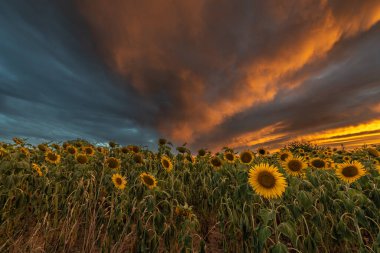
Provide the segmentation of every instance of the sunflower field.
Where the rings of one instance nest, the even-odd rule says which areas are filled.
[[[203,148],[193,155],[185,146],[175,148],[164,139],[159,139],[157,152],[136,146],[122,146],[114,142],[101,146],[92,144],[83,140],[75,140],[62,143],[44,143],[34,146],[19,138],[14,138],[12,143],[0,143],[0,252],[333,252],[380,252],[380,145],[365,146],[351,150],[324,147],[300,142],[291,143],[273,154],[266,149],[236,151],[227,147],[215,154]]]

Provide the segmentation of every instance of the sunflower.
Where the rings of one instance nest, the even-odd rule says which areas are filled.
[[[26,156],[29,156],[30,154],[29,149],[25,148],[26,147],[22,147],[19,149],[22,154]]]
[[[184,156],[184,161],[185,163],[189,163],[194,164],[195,162],[195,158],[190,154],[188,154]]]
[[[116,173],[117,174],[113,174],[112,178],[113,184],[114,182],[115,187],[121,190],[123,190],[125,187],[127,183],[127,179],[126,181],[125,177],[121,176],[120,174]]]
[[[158,144],[161,146],[166,144],[167,142],[167,140],[163,138],[161,138],[158,140]]]
[[[373,163],[374,166],[376,170],[380,173],[380,162],[378,160],[374,160]]]
[[[287,161],[285,160],[292,156],[292,153],[288,151],[283,151],[279,154],[279,158],[282,162]]]
[[[304,172],[307,167],[307,165],[304,160],[303,158],[296,156],[292,157],[288,157],[282,164],[282,165],[285,169],[287,173],[293,176],[300,176],[305,173]]]
[[[119,159],[112,157],[110,157],[106,159],[105,164],[108,168],[115,169],[120,169],[121,163]]]
[[[43,174],[41,170],[40,166],[35,163],[32,163],[32,168],[37,172],[40,177],[44,175]]]
[[[134,153],[133,155],[133,159],[136,164],[140,164],[140,165],[144,163],[143,154],[139,153]]]
[[[121,149],[122,153],[124,153],[125,154],[129,152],[129,148],[125,146],[124,145]]]
[[[150,189],[152,189],[156,187],[157,186],[157,182],[156,178],[152,175],[148,173],[144,173],[146,172],[140,174],[140,178],[141,182],[145,185]]]
[[[66,148],[66,150],[69,154],[74,155],[78,152],[77,151],[76,147],[72,146],[73,145],[68,145]]]
[[[253,160],[254,156],[252,152],[249,150],[247,150],[240,153],[240,161],[245,164],[250,164]]]
[[[214,156],[210,159],[210,162],[214,169],[218,169],[222,166],[222,162],[221,159],[218,158],[220,157]]]
[[[310,161],[310,165],[315,168],[319,169],[326,168],[326,164],[327,165],[325,161],[323,159],[316,157],[318,158],[315,158]]]
[[[257,151],[258,154],[262,156],[263,156],[267,154],[267,150],[264,148],[258,148]]]
[[[84,164],[88,162],[88,158],[86,154],[78,154],[76,157],[76,161],[81,164]]]
[[[354,161],[351,162],[339,164],[335,172],[336,172],[337,177],[344,181],[348,183],[351,183],[362,177],[365,173],[364,167],[360,162]]]
[[[15,144],[20,145],[24,144],[24,141],[19,138],[15,137],[12,139],[15,143]]]
[[[40,151],[44,152],[48,151],[48,147],[44,144],[40,144],[37,146]]]
[[[344,156],[342,159],[343,161],[348,162],[352,159],[348,156]]]
[[[279,172],[277,168],[272,165],[265,163],[261,163],[256,165],[249,170],[248,182],[257,194],[264,197],[269,199],[279,197],[284,193],[287,186],[287,183],[283,175]]]
[[[86,155],[91,156],[93,156],[95,153],[95,151],[93,147],[89,146],[83,148],[84,153],[86,153]]]
[[[49,162],[54,164],[58,164],[60,161],[60,157],[61,159],[60,155],[57,154],[51,151],[48,151],[45,156],[45,160]]]
[[[205,156],[207,152],[206,151],[205,149],[202,149],[198,150],[198,156],[203,157]]]
[[[305,153],[304,149],[300,148],[299,150],[298,148],[298,152],[302,154]]]
[[[224,159],[229,163],[233,163],[235,160],[235,155],[231,152],[225,152],[224,155]]]
[[[6,156],[8,153],[6,149],[2,147],[0,147],[0,157]]]
[[[372,147],[368,148],[367,147],[367,151],[371,156],[376,157],[380,157],[380,152],[374,148],[370,148]]]
[[[162,166],[167,172],[171,172],[172,168],[173,170],[173,165],[170,159],[166,156],[162,156],[160,161]]]

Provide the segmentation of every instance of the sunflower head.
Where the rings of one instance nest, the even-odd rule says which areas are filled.
[[[306,167],[307,169],[307,165],[305,162],[303,158],[296,156],[292,157],[288,157],[282,164],[285,169],[287,173],[293,176],[302,176],[302,174],[304,174]]]
[[[66,151],[70,154],[75,155],[77,153],[77,149],[73,146],[72,145],[68,145],[66,148]]]
[[[32,167],[34,171],[35,170],[40,177],[44,175],[43,174],[41,170],[41,167],[35,163],[32,163]]]
[[[78,154],[76,157],[76,161],[80,164],[86,164],[88,162],[88,158],[86,154]]]
[[[185,163],[189,163],[194,164],[195,160],[193,156],[190,154],[188,154],[184,156],[184,161]]]
[[[120,169],[121,163],[119,159],[112,157],[108,157],[105,162],[105,164],[108,168],[113,169]]]
[[[95,151],[93,147],[91,146],[87,146],[83,148],[84,153],[86,153],[86,155],[91,156],[93,156],[95,153]]]
[[[310,161],[310,165],[315,168],[319,169],[326,168],[326,163],[323,159],[316,157],[318,158],[315,158]]]
[[[158,144],[161,146],[166,144],[167,142],[167,140],[163,138],[161,138],[158,140]]]
[[[124,145],[121,149],[122,153],[124,153],[125,154],[129,152],[129,148],[125,146]]]
[[[11,140],[13,140],[15,144],[20,145],[24,144],[24,141],[19,138],[15,137]]]
[[[256,165],[250,169],[249,174],[248,182],[255,192],[261,196],[265,197],[270,199],[280,197],[284,193],[287,186],[287,183],[283,175],[279,172],[277,168],[273,166],[266,163],[263,163]]]
[[[202,149],[198,150],[198,156],[203,157],[205,156],[207,152],[206,151],[205,149]]]
[[[352,159],[348,156],[344,156],[342,159],[343,161],[348,162]]]
[[[210,162],[214,169],[218,169],[222,166],[222,162],[221,159],[218,158],[220,157],[214,156],[210,159]]]
[[[224,155],[224,159],[229,163],[233,163],[235,160],[235,154],[234,154],[231,152],[225,152]]]
[[[117,145],[117,143],[113,141],[109,141],[109,143],[108,143],[111,148],[115,148]]]
[[[288,151],[282,151],[279,155],[279,157],[280,161],[284,162],[285,160],[292,156],[292,153]]]
[[[249,164],[253,161],[254,157],[253,153],[249,150],[247,150],[240,153],[240,161],[245,164]]]
[[[305,153],[304,149],[300,148],[299,150],[298,148],[298,151],[301,155],[301,153]]]
[[[40,144],[37,146],[40,151],[44,152],[48,151],[48,147],[44,144]]]
[[[162,156],[160,161],[162,166],[167,172],[171,172],[172,168],[173,170],[173,165],[171,159],[170,161],[169,157],[165,156]]]
[[[143,154],[141,153],[134,153],[133,156],[133,160],[135,163],[140,165],[144,163],[144,161]]]
[[[117,173],[115,174],[113,174],[112,179],[113,182],[115,187],[121,190],[123,190],[125,187],[127,183],[127,180],[121,175]]]
[[[142,183],[150,189],[152,189],[156,187],[157,186],[157,182],[156,178],[152,175],[148,173],[144,173],[146,172],[140,174],[140,179]]]
[[[29,149],[24,147],[22,147],[19,149],[21,153],[25,156],[29,156],[30,154]]]
[[[54,164],[58,164],[60,161],[60,157],[61,159],[60,155],[57,154],[51,151],[48,151],[45,155],[45,159],[46,161]]]
[[[354,161],[351,162],[339,164],[335,172],[338,177],[339,178],[345,182],[350,183],[354,182],[365,174],[365,170],[363,165],[360,162]]]
[[[267,154],[267,150],[264,148],[259,148],[258,147],[257,152],[260,156],[265,156]]]

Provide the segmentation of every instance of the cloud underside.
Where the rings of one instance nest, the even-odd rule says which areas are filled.
[[[379,116],[379,112],[374,109],[380,102],[380,60],[380,28],[377,24],[380,18],[380,2],[376,0],[361,1],[315,0],[279,1],[153,1],[114,1],[112,5],[106,0],[89,0],[78,3],[79,11],[86,21],[97,44],[98,52],[111,69],[125,80],[123,87],[132,88],[142,101],[155,107],[155,111],[146,114],[146,120],[163,135],[178,141],[190,141],[194,147],[207,146],[214,148],[230,144],[237,146],[276,144],[318,132],[366,123]]]

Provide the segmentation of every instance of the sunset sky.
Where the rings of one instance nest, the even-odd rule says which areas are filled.
[[[27,138],[32,143],[80,138],[99,143],[114,140],[122,144],[137,144],[155,147],[157,138],[164,137],[179,145],[185,142],[193,149],[204,147],[215,150],[228,146],[238,149],[261,146],[278,148],[290,141],[304,140],[326,145],[344,145],[349,147],[380,142],[380,0],[181,0],[70,0],[2,0],[0,4],[0,140],[9,140],[15,136]]]

